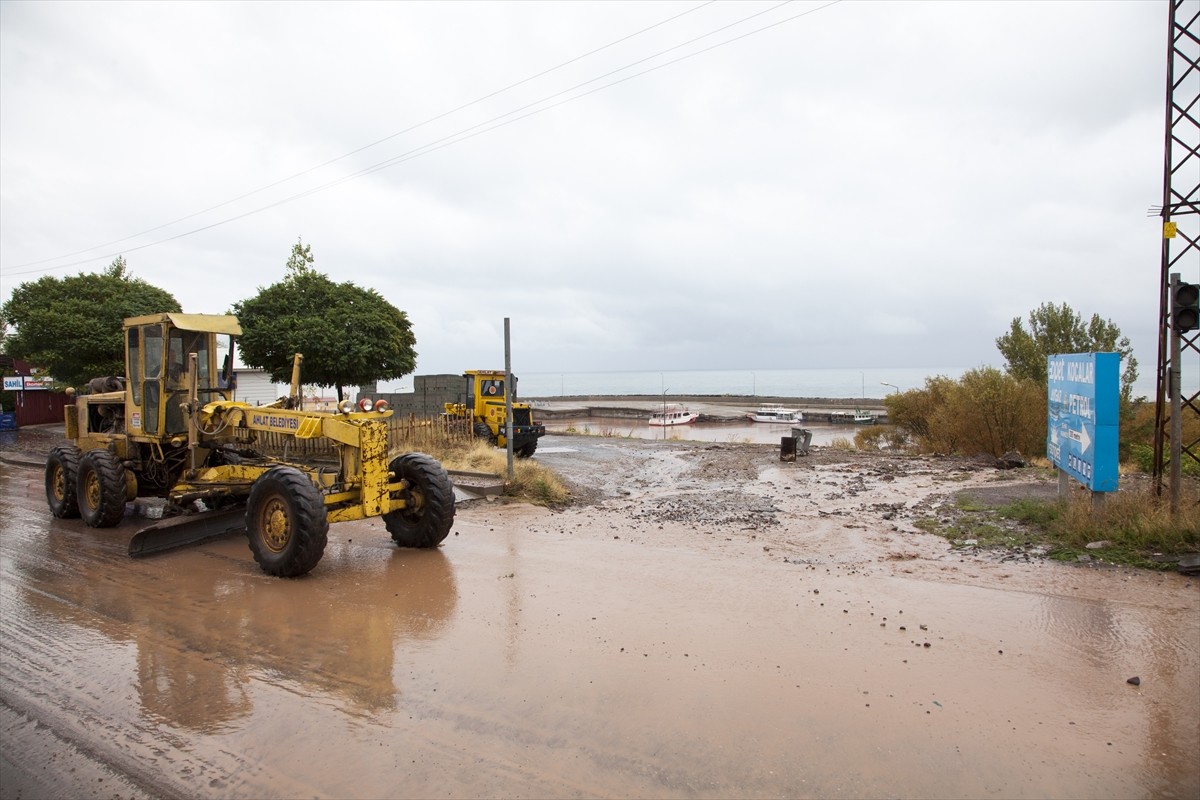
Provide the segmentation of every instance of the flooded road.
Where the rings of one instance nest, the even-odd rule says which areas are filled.
[[[906,532],[866,511],[883,499],[930,497],[941,479],[930,471],[892,476],[878,492],[855,493],[856,465],[780,465],[772,449],[725,451],[577,437],[547,437],[538,460],[603,487],[588,503],[561,512],[481,501],[460,505],[454,532],[436,552],[398,550],[378,521],[333,525],[324,561],[305,579],[281,580],[260,573],[240,537],[135,562],[124,553],[137,521],[103,532],[48,517],[39,471],[0,465],[0,698],[6,755],[47,781],[81,753],[96,794],[195,797],[1195,797],[1200,790],[1200,588],[1178,575],[1089,570],[1055,564],[967,563],[936,538]],[[36,731],[54,736],[59,750],[39,748]],[[687,517],[686,508],[709,508],[704,519]],[[955,486],[991,478],[950,476]],[[11,778],[0,794],[21,797]]]

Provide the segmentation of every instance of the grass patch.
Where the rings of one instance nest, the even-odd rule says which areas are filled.
[[[1192,481],[1181,493],[1179,514],[1171,516],[1167,497],[1159,497],[1147,486],[1134,486],[1108,496],[1102,508],[1093,511],[1090,493],[1075,490],[1066,501],[1025,499],[994,507],[960,494],[948,516],[923,518],[914,523],[919,529],[945,537],[956,547],[1001,548],[1025,552],[1035,551],[1059,560],[1074,561],[1083,556],[1109,563],[1155,569],[1171,569],[1179,556],[1200,551],[1200,484]],[[1096,542],[1104,542],[1101,548],[1087,548]]]
[[[570,500],[570,494],[557,475],[551,470],[535,460],[514,458],[514,478],[506,485],[504,496],[542,506],[562,506]],[[494,474],[500,477],[507,475],[507,452],[477,439],[469,444],[448,444],[442,452],[429,454],[438,459],[446,469]]]
[[[851,451],[855,450],[854,444],[849,438],[843,437],[836,437],[831,440],[829,445],[831,448],[836,450]]]
[[[622,433],[611,426],[601,426],[598,430],[593,431],[590,425],[585,423],[581,428],[577,427],[574,423],[570,423],[562,432],[564,434],[586,436],[597,436],[603,438],[633,438],[634,436],[632,427],[627,433]]]
[[[1002,522],[996,521],[994,513],[984,510],[963,512],[959,518],[945,520],[931,517],[915,520],[914,525],[923,531],[944,537],[956,548],[1000,548],[1027,551],[1033,543],[1027,533],[1014,525],[1006,525]]]

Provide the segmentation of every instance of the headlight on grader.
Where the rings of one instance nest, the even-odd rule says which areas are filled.
[[[390,410],[390,406],[389,402],[385,399],[380,399],[375,401],[374,406],[374,410],[377,412],[385,412]]]
[[[355,408],[354,402],[348,399],[341,401],[338,408],[340,412],[347,415],[353,412]]]
[[[368,412],[371,410],[373,401],[368,397],[363,397],[359,399],[358,404],[359,408],[364,412]]]

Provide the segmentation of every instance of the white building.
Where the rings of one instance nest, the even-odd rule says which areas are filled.
[[[272,381],[268,373],[263,370],[241,367],[236,370],[237,380],[235,395],[234,399],[251,405],[267,405],[289,394],[289,384],[279,384]]]
[[[252,405],[266,405],[288,395],[291,387],[286,383],[276,383],[272,381],[269,374],[261,369],[240,367],[236,370],[237,382],[234,400]],[[315,399],[310,393],[314,387],[306,386],[307,390],[304,403],[304,408],[318,408],[331,409],[336,403],[336,391],[327,387],[317,387]],[[344,397],[352,400],[356,398],[359,390],[355,387],[343,387]]]

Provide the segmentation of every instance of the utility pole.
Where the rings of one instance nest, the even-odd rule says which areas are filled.
[[[505,316],[504,323],[505,377],[505,407],[506,429],[507,475],[507,479],[510,483],[514,477],[513,411],[512,398],[515,388],[512,377],[511,366],[510,319]]]
[[[1200,462],[1200,439],[1189,443],[1182,442],[1182,413],[1200,415],[1200,391],[1183,398],[1180,352],[1189,350],[1200,354],[1200,332],[1180,330],[1171,318],[1179,276],[1171,271],[1183,268],[1185,284],[1200,282],[1200,152],[1195,145],[1200,139],[1200,41],[1200,0],[1170,0],[1168,28],[1164,170],[1162,205],[1151,209],[1152,216],[1161,216],[1163,223],[1160,268],[1160,297],[1153,475],[1155,490],[1161,497],[1165,465],[1169,458],[1173,503],[1176,507],[1181,459],[1186,456]]]

